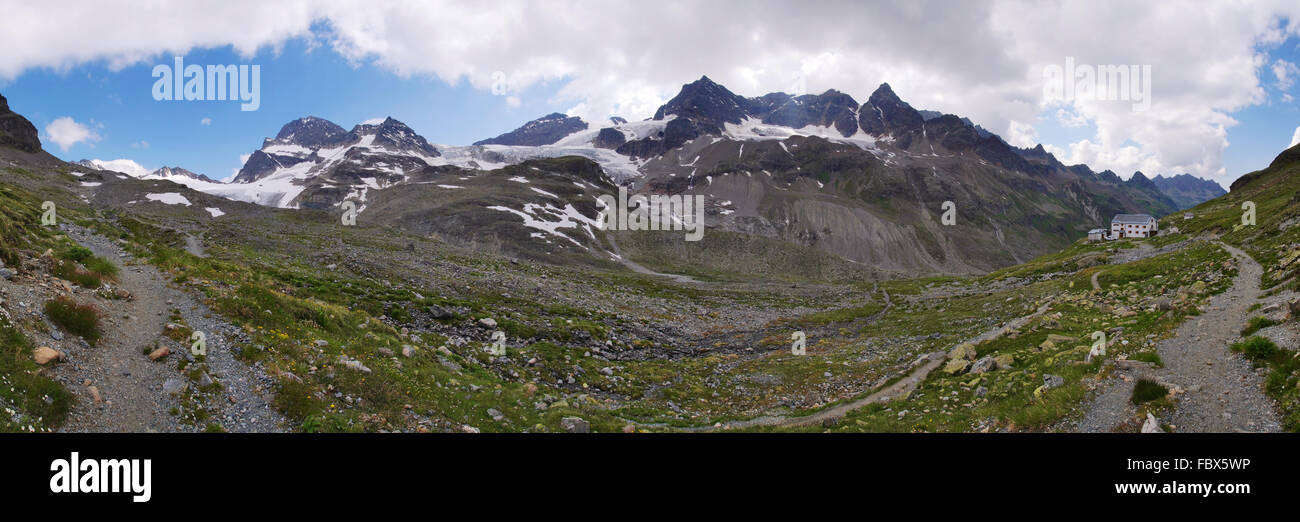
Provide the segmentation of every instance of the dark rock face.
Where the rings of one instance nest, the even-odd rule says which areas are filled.
[[[851,136],[857,132],[858,126],[855,115],[858,104],[850,95],[833,90],[829,90],[820,95],[806,95],[787,99],[762,118],[764,123],[800,128],[809,125],[828,126],[832,124],[843,137]],[[760,104],[764,101],[775,101],[780,98],[768,95],[760,99]],[[785,93],[776,93],[783,96]]]
[[[1184,173],[1176,176],[1166,177],[1158,175],[1150,180],[1161,192],[1170,197],[1181,210],[1193,207],[1203,202],[1226,194],[1225,190],[1216,182],[1200,178]]]
[[[6,99],[0,94],[0,147],[12,147],[25,152],[34,153],[41,150],[41,146],[36,129],[32,123],[22,116],[15,113],[10,110]]]
[[[487,144],[518,146],[535,146],[550,145],[571,134],[588,128],[588,124],[578,117],[571,117],[558,113],[553,113],[527,123],[517,129],[490,139],[478,141],[473,145],[489,145]]]
[[[601,128],[593,142],[594,147],[609,149],[616,149],[626,143],[626,136],[621,132],[611,127]]]
[[[296,144],[309,148],[316,148],[336,146],[347,140],[348,131],[330,121],[315,117],[306,117],[288,123],[282,127],[274,140],[282,142]]]
[[[291,167],[304,162],[320,162],[321,158],[317,151],[321,149],[332,149],[357,144],[366,136],[375,136],[369,148],[379,149],[396,154],[407,153],[439,158],[440,152],[423,138],[403,123],[390,117],[379,124],[361,124],[348,131],[330,121],[314,117],[308,117],[292,121],[282,127],[276,138],[264,140],[263,148],[252,153],[232,183],[247,183],[256,181],[281,168]],[[396,158],[410,163],[419,160],[409,158]]]
[[[440,157],[440,152],[430,145],[425,138],[417,134],[403,123],[388,116],[380,125],[357,125],[349,134],[354,137],[358,137],[371,134],[375,135],[374,145],[385,149],[401,151],[416,151],[432,157]]]
[[[684,86],[677,96],[659,108],[654,116],[654,120],[662,120],[669,115],[676,115],[680,118],[691,119],[715,128],[721,128],[724,123],[738,124],[750,113],[749,109],[754,106],[751,101],[732,92],[704,76],[698,80]]]
[[[859,125],[871,135],[883,135],[888,134],[897,137],[921,129],[924,123],[924,119],[921,114],[897,96],[886,82],[879,87],[859,110]]]

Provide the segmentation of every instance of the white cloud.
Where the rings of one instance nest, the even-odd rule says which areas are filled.
[[[205,117],[200,120],[200,124],[204,126],[210,126],[212,122],[211,118]]]
[[[1276,79],[1275,86],[1280,90],[1288,90],[1294,85],[1297,76],[1300,76],[1300,69],[1293,63],[1278,58],[1271,66],[1271,70]]]
[[[141,177],[149,174],[153,171],[148,169],[131,159],[126,159],[104,160],[94,159],[90,161],[101,169],[120,172],[135,177]]]
[[[77,122],[71,117],[65,117],[55,119],[45,127],[45,133],[47,138],[55,143],[65,152],[72,146],[81,142],[97,142],[101,137],[87,126]]]
[[[1300,143],[1300,126],[1298,126],[1295,131],[1292,138],[1288,148],[1293,147]]]
[[[1038,142],[1038,134],[1031,124],[1023,123],[1016,121],[1011,121],[1005,134],[1008,143],[1018,147],[1027,148],[1035,146]]]
[[[596,122],[613,113],[631,119],[648,117],[683,84],[705,74],[741,94],[836,88],[864,101],[881,81],[915,106],[963,115],[990,129],[1008,129],[1013,122],[1034,122],[1063,108],[1070,122],[1088,122],[1096,132],[1088,139],[1058,147],[1126,175],[1139,167],[1148,172],[1189,172],[1226,179],[1222,159],[1232,112],[1265,101],[1261,76],[1270,73],[1268,51],[1300,32],[1300,4],[1292,0],[1265,0],[1247,3],[1198,3],[1196,9],[1171,8],[1159,3],[1076,0],[1049,3],[905,1],[884,4],[833,0],[814,8],[783,1],[670,3],[651,10],[635,1],[570,1],[561,5],[520,0],[496,2],[490,9],[477,2],[335,2],[230,0],[218,3],[169,2],[142,7],[126,0],[55,1],[6,6],[6,30],[0,33],[0,78],[13,77],[32,67],[63,67],[99,60],[114,68],[157,61],[192,48],[231,45],[245,56],[301,36],[313,47],[331,48],[356,64],[373,64],[404,76],[427,76],[484,89],[523,99],[530,87],[549,81],[562,86],[550,101],[571,107],[568,112]],[[1072,56],[1081,64],[1141,64],[1153,67],[1151,110],[1133,112],[1129,103],[1076,101],[1065,107],[1048,107],[1042,96],[1042,69]]]
[[[148,149],[150,145],[148,141],[140,140],[142,141],[131,143],[131,148],[136,149]]]

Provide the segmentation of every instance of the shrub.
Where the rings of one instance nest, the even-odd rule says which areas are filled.
[[[1133,357],[1134,360],[1151,363],[1158,367],[1163,367],[1164,365],[1162,360],[1157,352],[1153,351],[1146,351],[1137,353]]]
[[[77,268],[73,262],[67,261],[63,261],[56,267],[54,272],[55,276],[73,283],[85,288],[94,289],[98,289],[102,284],[102,279],[98,274]]]
[[[1248,338],[1243,341],[1233,344],[1230,348],[1234,351],[1243,353],[1247,358],[1256,361],[1267,361],[1273,359],[1282,352],[1277,345],[1267,338],[1256,335]]]
[[[79,305],[69,297],[59,297],[46,302],[44,309],[46,314],[51,321],[68,332],[82,337],[91,345],[95,345],[102,335],[99,312],[93,305]]]
[[[1241,336],[1249,336],[1261,329],[1278,324],[1276,321],[1262,316],[1257,316],[1250,319],[1246,327],[1241,332]]]
[[[1136,405],[1163,398],[1167,395],[1168,389],[1164,386],[1152,380],[1143,378],[1138,380],[1134,387],[1131,398],[1131,402]]]

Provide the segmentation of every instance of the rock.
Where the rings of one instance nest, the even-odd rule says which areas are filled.
[[[602,374],[608,376],[612,376],[614,372],[613,371],[611,367],[603,367],[598,371]]]
[[[1040,352],[1047,351],[1052,351],[1056,349],[1056,345],[1050,340],[1045,340],[1044,342],[1037,346],[1036,351]]]
[[[1064,378],[1060,376],[1049,374],[1044,374],[1043,379],[1043,389],[1046,390],[1056,388],[1064,385]]]
[[[480,433],[480,430],[474,427],[467,425],[462,425],[461,430],[465,433]]]
[[[561,419],[560,425],[567,433],[590,433],[590,423],[581,418],[577,417],[565,417]]]
[[[164,382],[162,388],[164,392],[170,395],[176,395],[181,393],[188,387],[188,383],[178,377],[171,377]]]
[[[33,355],[36,363],[40,365],[44,365],[54,361],[60,361],[64,358],[62,353],[46,346],[35,348]]]
[[[205,388],[212,385],[214,381],[206,371],[200,373],[198,380],[198,383],[201,388]]]
[[[1072,337],[1056,334],[1050,334],[1047,336],[1047,340],[1055,344],[1062,343],[1066,343],[1070,342],[1075,339]]]
[[[953,348],[948,355],[948,359],[963,359],[973,361],[976,357],[976,349],[971,343],[962,343]]]
[[[376,350],[379,354],[385,357],[390,357],[394,356],[394,352],[390,349],[385,347],[381,347]]]
[[[961,359],[953,359],[948,362],[943,369],[944,372],[954,376],[965,371],[971,364],[971,362],[963,358]]]
[[[994,369],[996,364],[995,359],[991,356],[986,356],[979,359],[970,365],[968,372],[971,374],[981,374]]]
[[[500,411],[493,408],[489,408],[486,413],[495,421],[500,421],[504,419],[504,415]]]
[[[996,369],[1002,370],[1011,369],[1014,361],[1014,356],[1007,354],[999,355],[994,358]]]
[[[164,346],[152,351],[148,356],[151,361],[157,361],[169,355],[170,351],[168,347]]]
[[[429,305],[428,311],[434,319],[449,319],[454,317],[454,315],[451,311],[436,305]]]
[[[627,425],[623,427],[623,433],[635,433],[636,429],[634,425],[630,424]]]
[[[486,328],[493,328],[497,327],[497,323],[494,319],[490,318],[483,318],[478,321],[478,324]]]
[[[92,398],[95,403],[101,403],[103,402],[97,387],[93,386],[88,386],[88,391]]]
[[[0,268],[0,278],[7,280],[11,280],[15,275],[13,271],[7,268]]]
[[[524,387],[524,392],[526,396],[530,397],[534,395],[538,390],[537,386],[533,383],[526,383]]]
[[[988,390],[985,386],[979,386],[974,393],[975,397],[983,398],[987,394]]]
[[[345,355],[340,355],[339,361],[342,365],[348,368],[366,373],[372,373],[371,369],[367,367],[359,361],[350,358]]]
[[[1148,412],[1146,421],[1143,424],[1141,428],[1141,433],[1164,433],[1164,430],[1160,426],[1157,420],[1152,414]]]
[[[414,356],[416,351],[415,347],[411,345],[403,345],[401,351],[403,357],[410,358]]]
[[[313,343],[316,347],[321,348],[328,346],[328,342],[325,340],[317,340]]]

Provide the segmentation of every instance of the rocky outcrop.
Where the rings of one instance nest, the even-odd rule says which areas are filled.
[[[31,122],[22,116],[11,111],[5,98],[0,94],[0,147],[11,147],[25,152],[34,153],[41,150],[41,144],[39,140],[37,130]]]
[[[572,117],[559,113],[553,113],[526,123],[517,129],[493,138],[477,141],[474,145],[540,146],[553,144],[565,137],[576,132],[588,129],[588,124],[578,117]]]

